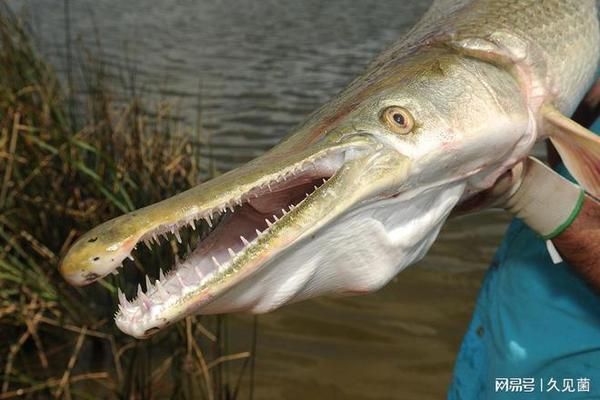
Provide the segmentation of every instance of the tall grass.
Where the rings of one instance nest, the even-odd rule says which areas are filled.
[[[132,294],[131,281],[140,282],[143,270],[153,275],[176,255],[168,247],[155,254],[142,253],[124,274],[107,279],[82,291],[68,286],[57,272],[58,262],[78,236],[100,222],[182,191],[197,183],[200,175],[198,145],[192,142],[194,131],[183,125],[172,105],[160,101],[150,104],[134,97],[117,102],[100,64],[87,61],[80,63],[86,85],[76,98],[64,90],[55,72],[38,54],[21,22],[3,7],[0,11],[0,366],[1,370],[0,399],[22,396],[30,398],[234,398],[239,391],[239,375],[224,377],[222,365],[229,362],[242,374],[249,361],[249,353],[224,354],[224,319],[190,318],[147,341],[137,341],[119,333],[110,318],[115,309],[116,283]]]

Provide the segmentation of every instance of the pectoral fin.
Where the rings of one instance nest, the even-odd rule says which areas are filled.
[[[546,130],[549,134],[551,141],[556,148],[569,171],[586,191],[596,197],[600,197],[600,137],[596,135],[587,129],[565,116],[552,106],[543,106],[542,113]]]

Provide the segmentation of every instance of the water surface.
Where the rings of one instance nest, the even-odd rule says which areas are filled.
[[[84,47],[113,68],[133,72],[144,93],[175,101],[191,124],[196,120],[199,105],[203,139],[211,143],[217,169],[224,172],[264,152],[301,121],[306,115],[335,94],[366,66],[370,59],[405,32],[426,9],[431,1],[365,0],[258,0],[164,0],[159,2],[103,0],[79,0],[70,4],[74,54]],[[449,223],[426,259],[398,276],[386,288],[373,295],[353,298],[319,299],[289,306],[259,318],[255,399],[436,399],[444,396],[460,340],[468,322],[480,280],[505,227],[507,216],[497,213],[465,218]],[[32,23],[44,52],[64,73],[66,60],[63,1],[29,0],[21,4],[32,12]],[[241,314],[230,321],[231,351],[248,349],[251,333],[251,317]]]

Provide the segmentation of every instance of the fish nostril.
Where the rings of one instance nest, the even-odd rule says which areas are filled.
[[[95,238],[92,238],[88,240],[88,243],[92,243],[96,241],[97,241],[98,237],[93,237]]]
[[[93,261],[97,261],[101,258],[97,256],[98,257],[94,257],[93,260]]]
[[[84,280],[89,283],[93,282],[94,281],[100,277],[101,276],[95,273],[91,273],[90,271],[90,273],[86,273],[84,276]]]
[[[145,336],[153,334],[160,330],[160,328],[156,327],[152,327],[154,328],[147,329],[144,333]]]

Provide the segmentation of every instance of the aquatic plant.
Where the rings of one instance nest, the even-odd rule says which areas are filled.
[[[131,92],[126,100],[118,98],[110,86],[107,72],[99,60],[84,58],[77,64],[86,86],[75,89],[71,77],[71,61],[65,85],[51,66],[40,57],[25,26],[5,5],[0,10],[0,369],[0,399],[22,396],[33,398],[205,398],[210,399],[235,398],[240,389],[240,377],[251,361],[249,352],[225,354],[227,320],[223,318],[188,318],[175,327],[147,341],[137,341],[118,332],[114,326],[111,313],[116,303],[116,278],[129,296],[136,289],[125,284],[143,269],[157,277],[159,268],[178,255],[174,237],[158,252],[139,252],[135,261],[129,262],[125,273],[104,280],[91,290],[81,291],[67,285],[57,271],[58,262],[75,239],[92,226],[117,215],[151,203],[186,189],[208,174],[199,167],[200,131],[185,124],[172,104],[164,101],[144,101]],[[238,374],[227,374],[222,365],[237,359]]]

